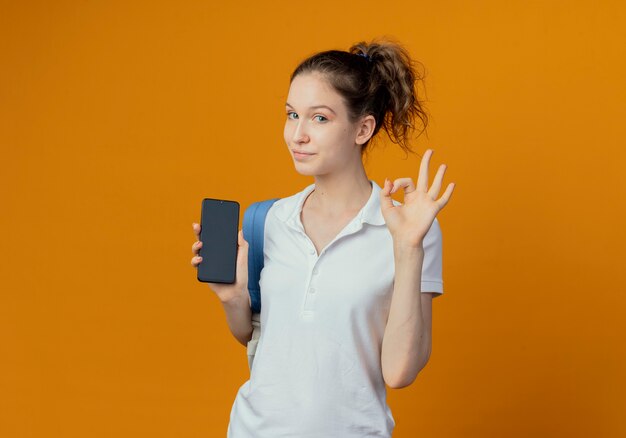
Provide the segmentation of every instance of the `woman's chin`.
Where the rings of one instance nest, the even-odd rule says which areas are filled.
[[[309,169],[303,169],[298,167],[300,166],[296,166],[295,169],[298,173],[304,176],[313,176],[317,174],[317,173]]]
[[[303,163],[299,163],[298,161],[294,161],[294,166],[296,171],[302,175],[307,176],[312,176],[317,174],[316,170],[318,170],[313,166],[309,166]]]

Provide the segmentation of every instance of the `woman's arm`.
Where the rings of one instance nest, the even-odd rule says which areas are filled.
[[[247,346],[248,341],[251,339],[253,330],[251,315],[250,301],[247,291],[246,294],[235,296],[227,300],[221,301],[223,307],[225,311],[228,325],[231,332],[242,345]]]
[[[239,342],[245,346],[251,338],[253,329],[251,318],[250,300],[249,293],[247,286],[248,282],[248,262],[247,257],[249,246],[243,235],[243,230],[239,230],[238,237],[237,263],[236,272],[236,283],[228,284],[208,282],[209,287],[215,292],[223,306],[226,313],[227,322],[232,333]],[[203,244],[200,240],[201,225],[197,223],[192,223],[192,227],[197,240],[192,246],[192,252],[194,256],[190,262],[196,269],[202,261],[199,251]]]
[[[381,199],[381,210],[393,240],[395,268],[394,289],[387,323],[383,339],[381,358],[382,373],[386,383],[393,388],[400,388],[410,385],[429,359],[431,348],[431,305],[432,295],[421,291],[422,268],[424,260],[424,239],[436,220],[436,216],[448,202],[453,191],[455,183],[448,184],[444,194],[437,200],[447,165],[442,164],[439,168],[432,185],[428,188],[428,168],[433,149],[428,149],[422,158],[417,184],[410,178],[400,178],[390,183],[386,178],[384,186],[380,193]],[[404,188],[404,204],[394,205],[391,195],[400,188]],[[426,305],[422,305],[422,300],[426,300]]]
[[[383,338],[381,359],[383,376],[387,385],[393,388],[400,388],[410,385],[429,360],[432,340],[432,294],[421,292],[422,267],[424,256],[424,251],[422,246],[399,245],[394,243],[395,274],[393,294],[388,319]]]

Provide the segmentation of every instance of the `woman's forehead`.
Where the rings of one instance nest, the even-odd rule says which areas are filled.
[[[343,104],[341,95],[336,91],[324,77],[324,76],[318,73],[307,73],[296,76],[291,83],[287,100],[287,104],[295,108],[303,107],[302,109],[319,106],[328,106],[336,110],[340,110]]]

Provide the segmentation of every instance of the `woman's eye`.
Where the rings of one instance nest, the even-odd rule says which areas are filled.
[[[328,119],[325,117],[321,115],[316,115],[315,117],[318,121],[323,122],[327,121]]]
[[[297,114],[294,112],[287,112],[287,117],[291,119],[295,119],[297,118]]]

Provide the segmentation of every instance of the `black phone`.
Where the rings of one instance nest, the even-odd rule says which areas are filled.
[[[197,279],[202,282],[209,282],[231,284],[236,281],[236,266],[238,246],[238,234],[240,205],[236,201],[208,198],[202,200],[200,240],[202,244],[198,254],[203,258],[197,268]]]

